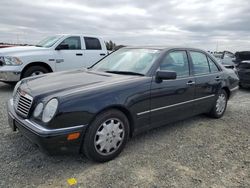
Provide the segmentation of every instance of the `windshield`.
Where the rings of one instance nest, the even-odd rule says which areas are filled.
[[[36,46],[39,47],[46,47],[47,48],[52,46],[63,36],[49,36],[51,37],[47,37],[45,38],[39,42],[38,42]]]
[[[156,59],[160,53],[160,51],[159,50],[149,49],[121,49],[115,52],[114,52],[102,60],[92,67],[92,70],[101,71],[120,74],[124,73],[128,73],[135,74],[135,73],[145,75],[149,70]]]

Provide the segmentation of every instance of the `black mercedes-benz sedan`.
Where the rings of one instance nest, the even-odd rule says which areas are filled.
[[[90,159],[101,162],[113,159],[122,151],[128,139],[132,136],[144,131],[199,114],[205,113],[215,118],[222,118],[227,106],[227,102],[238,88],[238,78],[234,71],[223,67],[209,54],[199,49],[185,48],[141,47],[127,47],[112,53],[88,69],[84,69],[41,75],[24,79],[19,82],[14,89],[13,96],[8,103],[8,115],[11,128],[20,132],[44,151],[50,153],[67,152],[65,151],[83,153]]]

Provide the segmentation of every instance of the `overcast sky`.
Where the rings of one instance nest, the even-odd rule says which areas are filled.
[[[218,43],[218,50],[250,50],[250,2],[247,0],[98,0],[13,0],[0,0],[0,41],[5,42],[35,43],[45,36],[61,33],[82,33],[100,36],[107,40],[112,40],[118,44],[133,45],[181,45],[197,47],[209,50],[215,50]]]

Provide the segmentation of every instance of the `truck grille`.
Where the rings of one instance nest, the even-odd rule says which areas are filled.
[[[26,118],[28,115],[33,101],[33,97],[32,97],[24,92],[23,91],[17,90],[16,95],[14,97],[14,106],[17,113]]]

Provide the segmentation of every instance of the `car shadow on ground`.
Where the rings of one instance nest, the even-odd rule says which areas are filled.
[[[15,86],[16,85],[6,84],[0,82],[0,92],[3,92],[1,91],[6,92],[12,92]]]
[[[135,155],[141,158],[141,160],[145,160],[145,156],[149,156],[153,152],[157,153],[163,147],[155,148],[153,147],[157,145],[164,145],[165,143],[172,144],[171,138],[175,137],[179,138],[186,135],[188,130],[192,129],[192,127],[203,126],[203,122],[211,121],[212,119],[204,115],[197,116],[173,123],[157,128],[151,129],[151,130],[140,134],[130,139],[124,151],[114,160],[103,164],[96,163],[87,159],[84,155],[74,154],[50,155],[42,153],[38,148],[28,141],[25,137],[18,133],[9,133],[6,136],[9,142],[6,146],[4,154],[1,158],[5,160],[6,164],[8,164],[8,168],[4,167],[4,169],[8,169],[6,173],[6,177],[2,177],[5,181],[9,179],[9,175],[20,180],[21,184],[25,185],[29,184],[28,180],[32,180],[37,184],[43,184],[45,179],[52,181],[64,181],[74,174],[84,174],[97,168],[104,168],[117,165],[119,163],[126,165],[128,161],[134,159]],[[162,146],[166,149],[167,146]]]
[[[82,154],[72,154],[68,153],[62,154],[51,155],[44,153],[36,146],[29,141],[23,136],[18,132],[16,133],[12,133],[11,138],[12,136],[12,146],[14,151],[14,155],[17,156],[21,155],[26,160],[18,160],[19,166],[22,166],[23,171],[29,171],[30,167],[31,166],[24,161],[34,162],[34,166],[39,168],[41,167],[48,166],[46,167],[51,170],[48,171],[54,171],[56,172],[61,165],[65,165],[70,166],[76,171],[77,170],[72,167],[76,167],[80,165],[89,166],[96,164],[96,165],[100,164],[92,161],[88,159]],[[125,149],[120,156],[125,157],[129,157],[128,155],[132,152],[136,150],[136,148],[141,148],[141,144],[153,143],[158,142],[154,139],[157,137],[164,137],[168,135],[176,134],[176,131],[186,128],[195,124],[199,124],[199,120],[203,118],[207,122],[209,118],[203,114],[199,116],[193,117],[188,119],[156,128],[150,130],[142,133],[131,138],[127,144]],[[40,168],[44,170],[46,168]],[[51,172],[51,175],[55,173]],[[79,170],[83,171],[81,168]]]
[[[250,91],[250,87],[243,87],[245,88],[241,87],[238,89],[242,91],[249,92]]]

